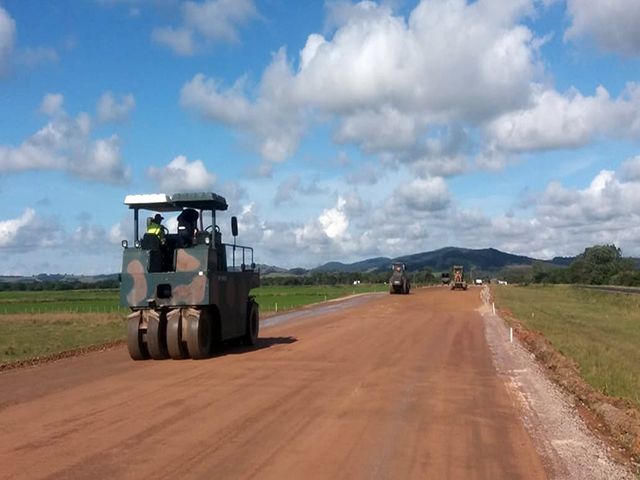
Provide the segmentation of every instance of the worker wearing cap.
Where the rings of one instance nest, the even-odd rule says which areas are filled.
[[[160,214],[156,214],[151,221],[147,229],[147,233],[155,235],[164,243],[165,241],[165,236],[164,229],[161,223],[164,218]]]

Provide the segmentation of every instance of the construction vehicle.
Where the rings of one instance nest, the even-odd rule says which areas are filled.
[[[134,246],[129,246],[127,240],[122,240],[123,252],[120,298],[121,305],[130,307],[132,312],[127,319],[127,342],[130,355],[133,360],[156,359],[197,359],[209,357],[214,345],[226,340],[240,338],[245,345],[252,346],[257,342],[259,330],[259,306],[250,293],[251,289],[259,287],[260,281],[253,259],[253,248],[236,245],[238,229],[236,216],[230,219],[234,244],[223,244],[219,227],[216,223],[216,212],[228,210],[226,199],[212,192],[167,194],[127,195],[124,202],[134,213]],[[178,233],[171,233],[162,225],[162,234],[146,233],[140,238],[139,231],[139,214],[141,210],[153,212],[180,212],[178,219],[188,219],[193,224],[178,223]],[[226,250],[232,250],[232,258],[228,258]],[[236,256],[241,263],[236,266]],[[163,219],[158,213],[155,218]]]
[[[451,278],[449,272],[443,272],[441,275],[441,281],[443,285],[449,285],[451,281]]]
[[[405,272],[406,268],[405,264],[401,262],[392,262],[391,269],[392,267],[392,275],[389,281],[390,289],[390,294],[409,294],[410,290],[410,284],[409,280],[406,276]]]
[[[464,266],[453,266],[453,279],[451,283],[451,290],[460,289],[467,290],[467,284],[464,278]]]

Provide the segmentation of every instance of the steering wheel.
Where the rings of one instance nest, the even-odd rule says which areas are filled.
[[[204,231],[207,232],[211,230],[214,226],[214,225],[210,225],[206,227]],[[218,225],[215,225],[215,230],[216,233],[220,233],[220,229]]]

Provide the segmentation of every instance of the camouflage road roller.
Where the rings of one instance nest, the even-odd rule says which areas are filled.
[[[222,235],[216,221],[216,212],[228,210],[226,199],[212,192],[191,193],[127,195],[124,202],[133,212],[134,245],[129,245],[124,239],[120,297],[121,305],[130,307],[132,312],[127,318],[127,342],[130,355],[133,360],[156,359],[197,359],[209,357],[214,344],[231,339],[241,339],[246,345],[253,346],[257,342],[259,327],[259,306],[249,291],[259,286],[259,273],[255,267],[252,248],[236,244],[237,218],[231,217],[233,244],[222,243]],[[162,226],[163,214],[177,215],[177,228],[174,233]],[[146,218],[145,233],[140,237],[140,211],[153,215]]]
[[[404,263],[400,262],[392,262],[391,269],[392,267],[392,275],[389,281],[390,289],[390,294],[408,294],[410,290],[410,283],[408,279],[405,274],[406,267]]]

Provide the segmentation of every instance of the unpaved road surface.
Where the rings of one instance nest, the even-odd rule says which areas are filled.
[[[442,288],[413,291],[409,296],[391,295],[372,297],[353,306],[316,315],[294,317],[262,329],[259,349],[249,351],[238,347],[206,361],[132,362],[124,348],[0,374],[0,478],[156,478],[381,479],[547,479],[541,462],[521,422],[515,402],[495,370],[484,335],[482,318],[475,310],[480,306],[479,289],[453,292]]]

